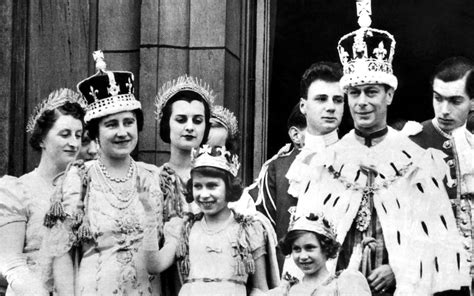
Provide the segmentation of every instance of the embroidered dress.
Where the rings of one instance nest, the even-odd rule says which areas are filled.
[[[23,271],[25,279],[31,276],[40,281],[42,271],[40,267],[40,263],[41,259],[39,253],[45,230],[43,224],[44,217],[50,206],[50,200],[54,190],[53,184],[49,184],[40,176],[39,176],[36,170],[22,176],[18,179],[8,176],[2,177],[0,185],[0,227],[13,222],[26,222],[25,235],[25,239],[23,253],[26,258],[25,267]],[[9,286],[7,290],[7,295],[15,295]]]
[[[246,285],[249,273],[255,270],[254,261],[265,254],[265,235],[262,225],[253,219],[236,214],[232,214],[220,229],[210,230],[207,226],[204,218],[200,215],[192,219],[193,222],[188,222],[188,237],[183,236],[180,248],[184,247],[183,254],[178,254],[179,265],[185,279],[185,283],[178,294],[182,296],[191,295],[247,295]]]
[[[312,159],[310,165],[312,173],[305,184],[297,184],[305,189],[299,199],[296,211],[321,211],[335,223],[339,242],[342,243],[356,231],[368,238],[365,234],[373,223],[372,219],[377,219],[383,233],[383,239],[388,255],[388,262],[394,273],[397,284],[395,295],[429,295],[435,292],[450,289],[457,289],[469,282],[467,267],[465,263],[467,254],[462,246],[454,217],[442,180],[446,172],[446,167],[442,158],[438,151],[424,150],[396,131],[389,128],[385,138],[370,148],[362,143],[352,131],[336,144]],[[362,244],[362,254],[352,254],[355,260],[346,264],[354,263],[357,269],[371,264],[371,246]],[[371,206],[376,212],[376,216],[371,217]],[[375,268],[382,262],[375,262]],[[334,262],[330,266],[335,269]]]
[[[64,192],[61,202],[64,207],[69,204],[81,210],[83,202],[84,215],[81,226],[69,236],[76,243],[80,243],[82,248],[76,287],[77,295],[160,295],[160,286],[159,279],[148,275],[145,265],[144,253],[141,249],[145,228],[145,213],[142,205],[138,197],[137,182],[146,183],[151,201],[156,204],[157,217],[161,217],[163,203],[160,189],[157,185],[158,181],[157,168],[151,165],[132,162],[128,177],[120,181],[113,181],[102,168],[99,160],[86,163],[86,168],[71,167],[64,179],[63,188],[80,188],[81,184],[85,184],[85,190],[71,190]],[[162,236],[162,224],[158,223],[158,236]]]

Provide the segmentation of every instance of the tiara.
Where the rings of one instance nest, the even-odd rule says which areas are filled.
[[[237,155],[231,153],[225,149],[225,147],[216,146],[212,147],[206,144],[198,148],[193,148],[191,155],[193,168],[208,166],[218,168],[226,171],[230,173],[235,177],[237,176],[240,165]]]
[[[220,105],[214,105],[211,111],[211,118],[215,119],[225,127],[229,132],[231,137],[235,137],[238,133],[238,123],[236,118],[233,112],[224,107]]]
[[[336,234],[335,228],[331,221],[325,217],[323,213],[310,213],[306,215],[300,216],[296,216],[293,211],[291,215],[289,227],[287,232],[298,230],[303,230],[317,233],[327,237],[331,239],[336,240],[337,235]]]
[[[48,95],[48,97],[35,107],[26,127],[26,131],[29,133],[32,133],[38,119],[45,111],[49,110],[53,110],[63,105],[68,102],[71,103],[78,103],[81,107],[85,109],[87,105],[87,103],[82,96],[78,93],[72,90],[65,88],[60,88],[62,89],[55,90]]]
[[[166,82],[160,89],[155,99],[155,104],[156,110],[155,112],[157,120],[160,121],[163,115],[163,108],[167,103],[169,99],[179,92],[184,91],[191,91],[195,92],[201,96],[207,103],[211,107],[214,102],[215,96],[213,91],[208,84],[199,79],[185,74],[181,76],[176,79]]]

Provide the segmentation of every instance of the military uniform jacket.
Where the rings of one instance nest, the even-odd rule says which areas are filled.
[[[466,249],[472,251],[472,229],[473,231],[472,216],[473,210],[472,203],[474,198],[473,194],[474,186],[474,156],[474,136],[467,131],[464,127],[459,128],[461,139],[443,132],[443,131],[436,126],[433,119],[422,122],[422,131],[409,137],[414,142],[424,148],[434,148],[440,150],[445,154],[444,159],[449,168],[447,175],[443,180],[450,199],[458,227],[463,237],[464,245]],[[474,276],[474,266],[471,266],[471,275]],[[472,263],[472,255],[468,260]]]

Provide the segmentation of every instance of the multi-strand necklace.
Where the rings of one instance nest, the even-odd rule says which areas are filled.
[[[100,158],[99,157],[98,163],[101,170],[101,171],[106,178],[111,181],[117,183],[124,183],[129,180],[132,176],[134,171],[134,163],[133,159],[130,158],[130,163],[127,174],[125,177],[121,178],[115,177],[111,177],[111,176],[108,171],[104,164],[102,162]]]
[[[98,166],[96,169],[100,175],[102,175],[104,182],[107,186],[109,190],[108,191],[116,198],[112,198],[111,194],[104,194],[109,203],[115,208],[122,210],[127,208],[132,202],[137,194],[134,184],[125,184],[131,182],[133,183],[136,178],[136,164],[130,157],[130,165],[126,177],[122,178],[112,178],[107,170],[107,169],[100,159],[98,161]]]

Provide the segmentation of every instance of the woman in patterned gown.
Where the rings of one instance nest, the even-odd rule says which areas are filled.
[[[76,244],[80,243],[80,251],[78,255],[79,267],[75,285],[76,295],[160,295],[159,277],[151,277],[146,270],[142,244],[146,219],[142,203],[138,200],[139,192],[146,188],[150,202],[155,206],[157,218],[162,216],[162,196],[159,184],[158,168],[156,166],[134,161],[130,155],[137,145],[138,133],[143,127],[143,116],[140,102],[133,96],[133,74],[129,72],[107,71],[101,52],[94,52],[98,73],[79,83],[78,88],[89,102],[85,118],[90,137],[98,141],[100,148],[98,159],[72,165],[64,177],[62,186],[63,190],[57,208],[75,207],[78,212],[77,217],[82,217],[80,226],[73,228],[73,235],[69,236]],[[58,212],[52,207],[50,220],[55,220]],[[161,236],[161,225],[156,225],[154,235]]]
[[[50,206],[50,201],[55,189],[55,182],[56,176],[64,171],[69,163],[73,161],[80,149],[84,112],[80,104],[85,104],[78,94],[68,89],[61,89],[51,93],[35,110],[27,126],[27,131],[31,133],[30,143],[33,149],[41,154],[39,165],[32,171],[18,178],[6,176],[0,180],[0,236],[2,240],[0,247],[0,271],[6,278],[9,284],[6,295],[49,295],[48,288],[43,284],[41,264],[44,258],[39,251],[42,243],[44,232],[43,219]],[[55,263],[59,266],[71,267],[72,261],[69,256],[64,256]],[[69,294],[73,292],[70,286],[55,285],[58,293]]]

